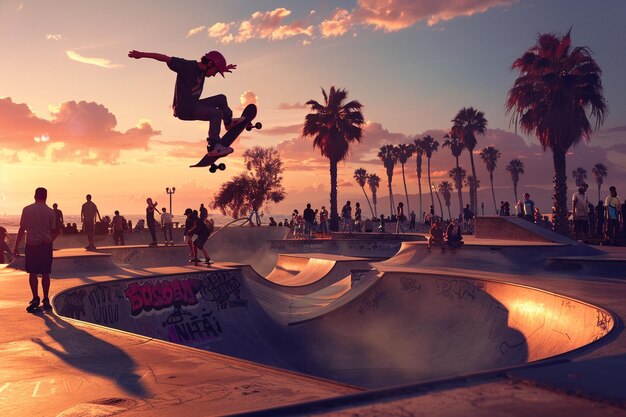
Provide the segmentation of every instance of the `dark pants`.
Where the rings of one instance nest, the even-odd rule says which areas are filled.
[[[35,245],[26,244],[25,249],[25,271],[31,274],[50,274],[53,258],[53,247],[51,242],[43,243]]]
[[[156,244],[157,240],[155,229],[155,223],[154,219],[147,219],[147,224],[152,238],[152,242]]]
[[[220,138],[221,120],[231,120],[233,115],[232,111],[228,106],[226,95],[221,94],[214,96],[205,98],[198,101],[193,108],[188,110],[177,112],[176,117],[182,120],[194,120],[209,121],[209,126],[208,137],[214,139]]]
[[[615,243],[616,241],[619,228],[619,220],[615,219],[610,219],[607,221],[607,225],[606,240],[610,242]]]

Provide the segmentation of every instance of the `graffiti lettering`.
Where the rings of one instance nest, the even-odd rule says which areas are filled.
[[[405,278],[407,277],[400,279],[401,289],[404,291],[408,291],[406,292],[412,293],[421,289],[421,284],[417,284],[417,279],[415,278]]]
[[[477,289],[482,289],[484,285],[481,281],[471,285],[468,281],[450,280],[437,280],[437,295],[448,299],[452,301],[455,299],[461,300],[469,298],[475,301],[476,295],[475,293]]]
[[[241,290],[241,285],[234,276],[226,272],[216,272],[206,279],[203,282],[201,290],[202,297],[208,301],[214,301],[217,305],[218,309],[225,309],[229,307],[244,307],[247,305],[247,301],[240,300]],[[229,304],[229,301],[232,295],[234,295],[236,302]]]
[[[188,322],[171,325],[168,329],[168,335],[169,341],[180,344],[185,344],[193,342],[203,342],[219,338],[223,331],[217,319],[212,316],[212,311],[199,317],[195,317]]]
[[[117,323],[119,320],[119,306],[114,301],[111,290],[108,286],[98,285],[89,294],[88,298],[92,309],[93,318],[96,323],[101,324],[108,325]]]
[[[85,310],[84,299],[86,294],[83,289],[73,291],[69,291],[63,294],[63,303],[60,309],[60,314],[67,317],[77,319],[81,319],[81,317],[85,315]]]
[[[378,307],[381,302],[386,299],[387,293],[384,291],[375,290],[373,297],[370,299],[363,300],[360,304],[359,309],[359,314],[365,314],[369,312],[377,310]]]
[[[196,305],[198,300],[196,295],[200,289],[202,282],[198,279],[188,278],[186,279],[175,279],[171,281],[161,281],[153,284],[148,282],[142,284],[136,283],[131,284],[124,290],[124,294],[131,304],[131,314],[136,317],[143,311],[159,310],[173,306],[178,307],[183,306]]]

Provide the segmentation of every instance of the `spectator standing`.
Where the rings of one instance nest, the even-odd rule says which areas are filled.
[[[397,207],[396,218],[396,228],[395,233],[397,234],[401,232],[404,232],[402,225],[402,223],[405,219],[403,204],[402,202],[399,202]]]
[[[61,234],[64,230],[64,221],[63,212],[59,209],[58,208],[58,204],[54,202],[53,206],[53,210],[55,214],[55,219],[57,234]]]
[[[352,226],[352,213],[351,202],[347,201],[345,205],[343,207],[341,212],[341,216],[343,220],[343,223],[342,232],[351,232]]]
[[[208,217],[208,211],[202,202],[199,208],[199,218],[203,221],[207,219]]]
[[[589,203],[588,207],[589,219],[589,235],[592,237],[596,236],[597,224],[597,217],[595,208],[593,204]]]
[[[410,214],[410,222],[409,229],[413,231],[416,227],[416,213],[412,210]]]
[[[474,218],[474,214],[472,210],[471,209],[469,204],[467,204],[465,208],[463,210],[463,217],[465,224],[465,230],[466,230],[468,234],[472,234],[473,229],[472,224]]]
[[[125,244],[125,238],[124,233],[128,227],[125,217],[121,216],[118,210],[115,210],[114,214],[115,214],[111,221],[111,226],[113,234],[114,244],[124,246]]]
[[[157,202],[153,202],[151,198],[147,198],[146,203],[147,203],[146,212],[146,223],[151,235],[152,241],[149,245],[150,247],[154,247],[158,246],[156,234],[155,223],[155,216],[154,218],[156,208],[158,204]]]
[[[535,212],[535,205],[534,201],[530,199],[530,194],[527,192],[523,195],[524,199],[522,203],[522,211],[524,219],[525,219],[531,222],[534,222]]]
[[[25,268],[29,276],[29,283],[33,298],[26,309],[29,313],[33,313],[37,311],[41,300],[44,310],[52,309],[49,300],[50,275],[53,259],[53,242],[57,236],[55,212],[46,204],[47,196],[47,190],[41,187],[36,189],[34,197],[35,203],[25,207],[22,212],[19,229],[14,248],[14,255],[19,257],[19,244],[26,233],[25,258]],[[43,301],[40,299],[38,292],[38,275],[42,276]]]
[[[171,214],[167,212],[165,207],[163,206],[161,216],[161,223],[164,235],[165,246],[174,246],[172,235],[173,227],[173,218]],[[169,241],[168,238],[168,233],[169,235]]]
[[[2,227],[0,227],[0,264],[6,263],[5,262],[5,252],[10,262],[13,259],[12,252],[7,243],[8,235],[6,228]]]
[[[574,224],[574,232],[576,240],[580,240],[584,243],[588,243],[589,216],[588,209],[589,202],[585,194],[588,186],[588,185],[584,183],[579,186],[578,192],[574,193],[572,197],[572,208]]]
[[[621,208],[621,202],[617,194],[616,187],[612,185],[609,189],[609,196],[607,196],[605,200],[606,214],[606,221],[607,225],[606,230],[606,236],[604,243],[612,245],[617,245],[617,238],[619,231],[620,212]]]
[[[312,208],[310,203],[307,203],[306,207],[303,212],[303,217],[305,224],[305,226],[304,233],[307,238],[311,238],[314,226],[315,216],[315,214]]]
[[[319,220],[320,222],[319,227],[319,231],[322,236],[327,235],[328,235],[328,212],[325,207],[326,206],[322,206],[319,215]]]
[[[83,224],[83,229],[87,235],[88,241],[88,245],[84,248],[91,251],[96,249],[94,242],[94,232],[96,217],[101,221],[102,219],[96,205],[92,200],[92,196],[88,193],[86,196],[86,202],[82,205],[81,212],[81,220]]]
[[[355,205],[354,227],[355,232],[361,232],[362,230],[362,211],[359,202],[356,202]]]

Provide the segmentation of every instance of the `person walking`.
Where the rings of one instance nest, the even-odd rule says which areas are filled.
[[[82,205],[81,210],[81,220],[83,224],[83,229],[87,236],[88,244],[85,249],[92,251],[97,249],[94,243],[94,233],[96,216],[100,222],[102,219],[96,205],[92,200],[92,196],[88,193],[86,196],[86,202]]]
[[[47,195],[47,189],[40,187],[35,190],[34,203],[25,207],[22,211],[19,228],[13,253],[16,257],[20,256],[19,246],[26,233],[25,256],[25,268],[29,276],[29,283],[32,295],[32,299],[26,309],[29,313],[37,312],[41,301],[44,310],[52,309],[49,299],[50,275],[53,259],[53,242],[58,235],[54,210],[46,205]],[[38,274],[42,277],[43,300],[40,299],[38,291]]]
[[[609,189],[609,196],[607,196],[605,200],[606,216],[606,236],[603,243],[616,246],[617,244],[617,237],[619,233],[620,212],[621,208],[621,202],[617,194],[616,187],[612,185]]]
[[[173,218],[171,214],[167,212],[165,207],[163,206],[161,216],[161,223],[164,235],[165,246],[174,246],[172,235],[173,229]],[[169,241],[168,238],[168,233],[169,235]]]
[[[154,218],[156,208],[158,204],[157,202],[153,202],[151,198],[147,198],[146,203],[147,203],[146,212],[146,223],[151,235],[152,241],[149,245],[150,247],[154,247],[158,246],[155,228],[155,216]]]
[[[328,212],[324,205],[323,207],[322,205],[319,215],[319,220],[320,222],[319,227],[319,231],[320,235],[324,236],[328,235]]]
[[[125,244],[125,238],[124,234],[128,226],[125,217],[121,216],[119,211],[115,209],[114,216],[111,222],[111,226],[113,234],[114,244],[124,246]]]

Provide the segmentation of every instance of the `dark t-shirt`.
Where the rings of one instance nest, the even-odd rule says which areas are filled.
[[[206,238],[208,237],[210,233],[208,228],[205,223],[201,219],[197,219],[195,224],[195,228],[194,233],[200,238]]]
[[[195,61],[172,57],[168,65],[171,70],[177,73],[173,103],[174,115],[179,117],[190,111],[199,99],[202,92],[205,77],[203,71],[198,67],[198,63]]]
[[[306,208],[303,213],[303,216],[304,220],[312,223],[315,219],[315,213],[312,209],[308,208]]]

